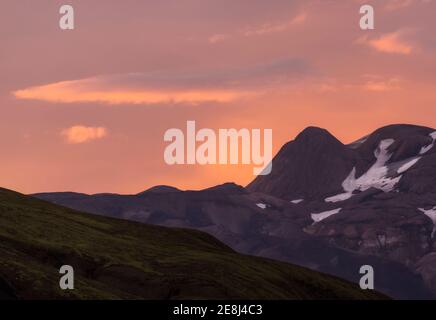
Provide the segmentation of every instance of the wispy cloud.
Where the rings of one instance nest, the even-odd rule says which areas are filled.
[[[386,4],[385,8],[390,11],[396,10],[408,7],[417,1],[411,0],[388,0]]]
[[[61,134],[69,144],[79,144],[89,142],[89,141],[101,139],[107,136],[107,129],[103,127],[89,127],[81,125],[76,125],[69,128],[62,130]]]
[[[405,80],[399,77],[394,76],[386,77],[382,75],[374,74],[366,74],[361,76],[361,79],[345,82],[337,79],[331,78],[319,79],[312,83],[314,90],[324,93],[333,93],[349,91],[353,91],[355,92],[360,91],[385,92],[402,89],[404,84]],[[309,84],[305,84],[306,88],[309,87]]]
[[[131,89],[118,89],[109,85],[105,87],[95,79],[82,79],[84,80],[66,81],[40,86],[32,87],[14,92],[15,97],[20,99],[35,100],[39,100],[56,103],[88,103],[90,102],[112,104],[147,104],[184,103],[195,104],[203,102],[229,102],[241,98],[250,94],[250,92],[234,90],[204,89],[200,88],[196,89],[161,89],[145,89],[141,90]]]
[[[284,59],[265,64],[255,65],[244,68],[235,68],[230,70],[200,71],[189,76],[184,72],[160,73],[141,73],[99,76],[76,80],[63,81],[39,86],[35,86],[12,92],[14,96],[19,99],[47,101],[54,103],[89,103],[120,104],[143,104],[147,105],[160,104],[195,104],[210,102],[226,103],[241,99],[258,95],[260,87],[267,87],[270,82],[285,81],[305,73],[307,69],[305,61],[297,59]]]
[[[208,38],[209,43],[213,44],[224,41],[229,38],[231,37],[231,35],[225,34],[215,34]]]
[[[400,88],[400,82],[401,82],[399,78],[389,78],[391,79],[384,80],[376,79],[368,80],[363,86],[364,89],[369,91],[380,92],[395,90]]]
[[[366,45],[380,52],[394,54],[410,55],[416,48],[410,43],[404,39],[404,32],[400,31],[395,31],[397,32],[388,33],[374,39],[371,39],[367,36],[359,38],[356,42],[360,44]]]
[[[305,22],[307,18],[307,13],[301,13],[293,18],[289,21],[280,22],[276,23],[265,23],[259,26],[251,27],[242,32],[246,36],[253,36],[257,35],[257,36],[281,32],[285,31],[296,25],[301,24]]]
[[[385,9],[389,11],[393,11],[409,7],[413,5],[422,4],[428,4],[432,2],[432,0],[387,0],[386,2]]]
[[[224,33],[220,33],[214,34],[207,39],[210,44],[214,44],[225,41],[232,38],[239,37],[245,37],[260,36],[277,33],[284,32],[288,30],[297,25],[305,23],[307,19],[307,13],[303,12],[288,20],[284,21],[272,22],[266,22],[259,25],[250,26],[239,30],[234,32]]]

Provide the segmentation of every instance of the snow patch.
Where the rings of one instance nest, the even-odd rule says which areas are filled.
[[[267,205],[263,203],[258,203],[256,204],[259,208],[264,209],[268,208],[267,207]]]
[[[319,222],[331,216],[340,212],[342,208],[337,208],[337,209],[326,211],[318,213],[313,213],[312,212],[311,217],[314,222],[315,223]]]
[[[433,230],[431,236],[431,238],[433,238],[435,233],[436,233],[436,206],[432,208],[433,209],[426,210],[422,208],[418,208],[418,209],[431,219],[434,225]]]
[[[434,140],[433,143],[429,144],[428,146],[422,147],[419,153],[421,155],[425,154],[426,153],[433,148],[434,144]]]
[[[353,142],[348,145],[350,148],[355,149],[357,148],[365,142],[366,142],[369,136],[367,136],[369,135],[365,136]]]
[[[427,146],[421,148],[420,153],[418,154],[422,155],[426,153],[430,150],[432,149],[435,144],[436,138],[436,131],[429,134],[429,135],[432,139],[433,140],[432,143]]]
[[[325,202],[337,202],[344,201],[352,197],[352,193],[345,192],[334,196],[329,197],[325,199]]]
[[[421,158],[422,157],[417,157],[413,159],[402,165],[397,171],[398,175],[399,174],[403,173],[409,169],[418,162]]]
[[[386,177],[388,169],[387,168],[386,163],[390,158],[392,154],[388,153],[387,149],[395,141],[392,139],[385,139],[380,142],[379,147],[375,150],[374,154],[376,158],[376,162],[368,169],[369,170],[357,179],[355,178],[356,170],[354,167],[351,172],[342,185],[344,189],[347,193],[351,193],[356,190],[364,191],[372,187],[380,189],[386,192],[391,191],[396,183],[399,181],[399,178],[390,178]]]
[[[304,201],[304,199],[298,199],[290,201],[292,203],[296,204],[300,203]]]

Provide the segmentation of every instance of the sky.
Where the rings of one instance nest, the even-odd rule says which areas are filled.
[[[307,126],[324,127],[344,143],[352,142],[382,126],[395,123],[410,123],[436,128],[436,2],[431,0],[272,0],[123,0],[76,0],[68,1],[46,0],[2,0],[0,12],[0,106],[1,114],[0,137],[0,186],[26,193],[54,191],[137,193],[155,185],[170,185],[183,189],[199,189],[230,181],[245,185],[253,179],[252,165],[191,165],[169,166],[164,161],[164,132],[170,128],[185,128],[187,120],[195,120],[198,128],[273,129],[273,153]],[[75,29],[67,31],[59,29],[59,8],[66,3],[75,9]],[[359,9],[365,3],[375,8],[375,30],[361,30]]]

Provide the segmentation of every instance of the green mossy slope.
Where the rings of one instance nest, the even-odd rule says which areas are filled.
[[[31,299],[381,299],[386,297],[375,292],[363,291],[355,285],[339,279],[289,264],[266,259],[238,254],[211,236],[194,230],[176,229],[149,225],[85,214],[4,189],[0,189],[0,299],[10,298]],[[76,274],[75,290],[63,291],[59,289],[59,267],[65,264],[72,265]]]

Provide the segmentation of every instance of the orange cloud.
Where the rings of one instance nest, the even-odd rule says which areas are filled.
[[[407,55],[411,54],[414,49],[413,46],[402,39],[402,32],[398,31],[396,32],[390,33],[383,35],[377,39],[368,39],[367,36],[359,38],[357,41],[357,43],[363,44],[371,47],[380,52],[396,54],[400,54]]]
[[[88,127],[80,125],[76,125],[66,129],[62,130],[61,135],[63,135],[68,143],[75,144],[79,144],[89,142],[89,141],[101,139],[107,136],[107,132],[106,128],[102,127]]]
[[[66,81],[40,86],[33,87],[13,92],[14,96],[19,99],[36,100],[59,103],[84,103],[95,102],[111,104],[151,104],[174,103],[186,103],[195,104],[203,102],[219,102],[223,103],[232,101],[253,94],[252,92],[238,90],[198,88],[190,89],[136,89],[123,88],[121,89],[113,88],[112,85],[101,82],[96,78],[71,81]]]

